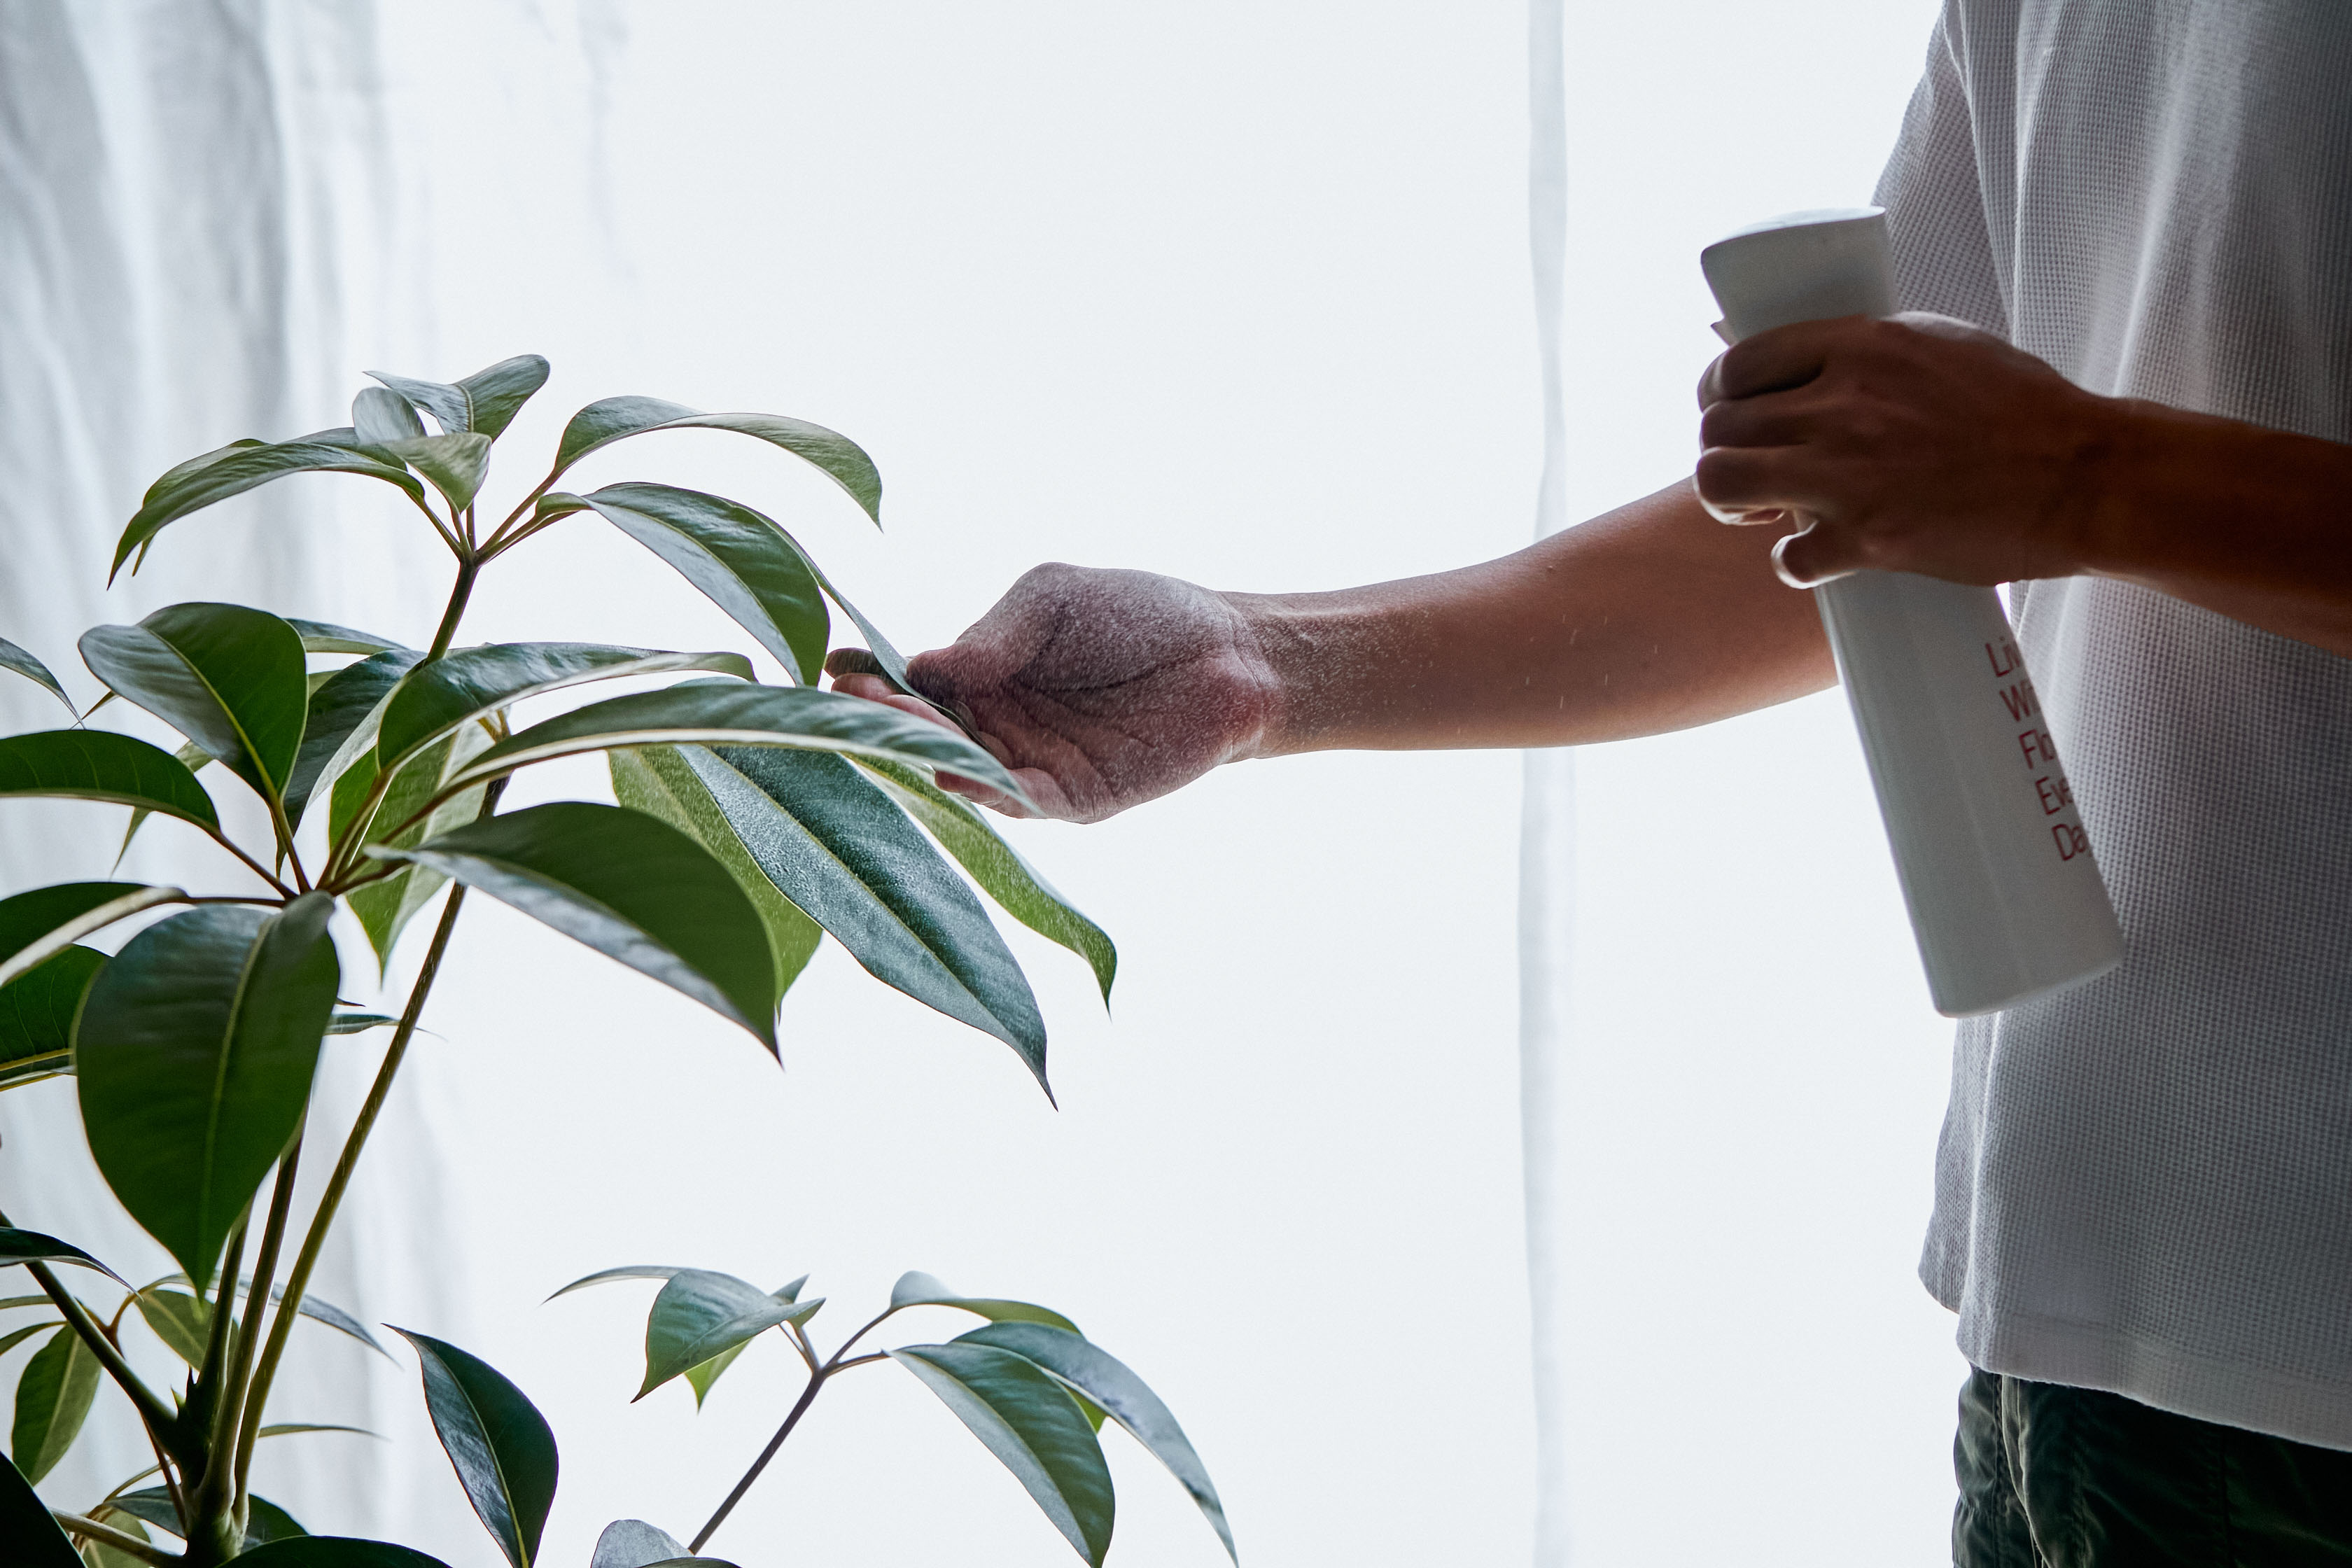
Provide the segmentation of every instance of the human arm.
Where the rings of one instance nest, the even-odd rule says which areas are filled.
[[[1770,531],[1720,527],[1682,482],[1499,560],[1433,575],[1324,594],[1222,594],[1156,574],[1050,565],[1033,570],[950,647],[917,657],[909,670],[918,689],[961,709],[1049,816],[1092,821],[1170,791],[1223,762],[1319,750],[1543,746],[1619,739],[1686,727],[1801,695],[1834,677],[1811,597],[1781,585],[1769,570]],[[873,676],[836,673],[837,689],[920,710]]]
[[[2140,401],[2095,395],[1992,335],[1940,317],[1803,322],[1757,335],[1720,356],[1703,380],[1699,492],[1722,517],[1752,516],[1785,528],[1790,511],[1812,518],[1814,526],[1783,543],[1779,563],[1793,582],[1816,583],[1860,567],[1910,571],[1975,584],[2084,574],[2130,581],[2339,655],[2352,656],[2352,536],[2342,512],[2352,488],[2352,447]]]

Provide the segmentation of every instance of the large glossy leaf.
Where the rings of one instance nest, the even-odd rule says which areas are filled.
[[[415,671],[401,686],[383,712],[378,741],[379,757],[396,763],[450,729],[537,694],[597,680],[689,670],[716,671],[751,680],[753,668],[741,655],[729,652],[676,652],[578,643],[527,643],[484,646],[455,652]]]
[[[1171,1411],[1130,1369],[1081,1336],[1034,1321],[997,1321],[959,1336],[954,1343],[987,1344],[1024,1356],[1085,1396],[1121,1426],[1168,1468],[1201,1510],[1237,1564],[1238,1558],[1220,1500],[1202,1463]]]
[[[603,400],[580,410],[570,421],[562,437],[554,472],[558,476],[593,450],[625,437],[661,429],[708,428],[735,431],[769,441],[808,460],[841,486],[877,524],[882,483],[870,458],[850,439],[821,426],[782,416],[755,414],[703,414],[680,405],[648,397],[625,396]]]
[[[287,622],[265,612],[234,605],[194,603],[168,606],[133,626],[102,626],[87,632],[79,642],[84,660],[110,689],[162,718],[270,799],[282,795],[302,742],[308,695],[301,638]]]
[[[10,1456],[26,1479],[37,1483],[63,1457],[78,1435],[95,1396],[101,1366],[82,1338],[71,1327],[59,1327],[27,1363],[17,1383]]]
[[[0,737],[0,795],[91,799],[121,804],[176,817],[215,829],[219,822],[213,802],[189,769],[168,753],[146,742],[105,731],[73,729]]]
[[[259,1496],[249,1496],[246,1539],[247,1549],[275,1541],[308,1538],[309,1532],[282,1508]],[[158,1487],[116,1495],[110,1500],[109,1507],[178,1535],[183,1528],[168,1489]]]
[[[541,1533],[556,1490],[559,1467],[557,1446],[548,1424],[521,1391],[488,1363],[444,1342],[395,1327],[418,1352],[429,1415],[473,1507],[513,1568],[529,1568],[538,1553]]]
[[[779,749],[681,750],[759,867],[784,895],[836,938],[877,980],[1011,1045],[1044,1085],[1046,1036],[1044,1022],[1021,969],[978,901],[908,819],[882,791],[839,756]]]
[[[760,1333],[781,1324],[803,1322],[823,1305],[823,1297],[801,1303],[765,1292],[740,1279],[710,1270],[681,1269],[667,1281],[649,1312],[646,1340],[646,1371],[636,1399],[641,1399],[666,1382],[737,1349]]]
[[[371,745],[386,707],[404,677],[423,659],[423,654],[408,649],[384,649],[335,672],[310,695],[301,742],[285,791],[285,810],[289,823],[298,826],[320,780],[333,780]]]
[[[1110,1476],[1089,1421],[1063,1384],[1024,1356],[987,1345],[953,1343],[903,1347],[887,1353],[923,1382],[1012,1472],[1085,1561],[1099,1568],[1111,1541],[1115,1506]]]
[[[1062,1314],[1034,1303],[1005,1299],[964,1297],[953,1291],[935,1277],[919,1271],[908,1271],[895,1283],[889,1305],[893,1311],[921,1306],[943,1306],[956,1308],[993,1321],[1039,1323],[1075,1334],[1077,1327]]]
[[[386,969],[402,931],[446,880],[426,867],[410,865],[384,879],[353,889],[346,899],[379,958],[380,969]],[[477,724],[458,728],[404,764],[394,775],[374,815],[373,822],[390,829],[424,807],[449,775],[490,744],[489,736]],[[386,839],[390,847],[404,849],[474,820],[481,809],[484,790],[478,787],[452,795],[417,822]],[[356,785],[353,794],[362,795],[375,773],[373,750],[338,784],[330,829],[339,839],[347,826],[343,819],[346,783]]]
[[[803,970],[822,940],[822,929],[775,888],[738,837],[701,781],[673,746],[612,751],[607,759],[615,796],[621,805],[656,816],[688,834],[726,868],[760,915],[774,962],[776,995],[781,999]]]
[[[501,435],[523,403],[545,383],[550,368],[547,360],[531,353],[504,360],[452,384],[432,383],[373,371],[366,374],[433,416],[446,433],[476,432],[493,439]]]
[[[404,645],[381,636],[332,624],[290,616],[286,618],[300,637],[306,653],[369,655],[404,649]]]
[[[37,1262],[68,1264],[95,1270],[130,1288],[112,1269],[85,1251],[54,1237],[21,1228],[0,1227],[0,1267]]]
[[[231,1560],[241,1568],[448,1568],[442,1561],[404,1546],[356,1538],[305,1536],[253,1547]]]
[[[158,923],[137,934],[102,971],[84,1005],[76,1047],[81,1110],[91,1152],[117,1197],[180,1264],[199,1291],[209,1282],[223,1243],[268,1168],[282,1152],[304,1109],[341,973],[327,926],[333,900],[313,893],[268,916],[243,907],[207,906]]]
[[[385,448],[426,478],[443,496],[454,516],[471,504],[486,475],[492,443],[489,436],[472,432],[408,437],[390,443]]]
[[[584,498],[585,503],[686,577],[762,644],[802,685],[813,684],[822,669],[829,639],[830,621],[818,573],[790,536],[765,515],[722,498],[662,485],[632,483],[611,486]]]
[[[69,715],[79,719],[79,710],[54,675],[40,659],[15,643],[0,637],[0,668],[15,671],[48,689],[66,708]]]
[[[931,834],[992,900],[1024,925],[1083,957],[1092,968],[1107,1005],[1117,971],[1117,951],[1109,936],[1062,896],[1013,848],[970,803],[946,792],[922,772],[887,761],[861,758],[861,765],[878,776],[896,803]]]
[[[0,1458],[0,1542],[8,1547],[10,1568],[86,1568],[71,1543],[56,1522],[48,1508],[13,1463]]]
[[[278,444],[236,443],[168,471],[152,486],[119,540],[110,580],[140,547],[172,522],[218,501],[293,473],[338,471],[366,475],[400,487],[421,503],[424,490],[418,480],[387,455],[361,446],[353,430],[343,427]]]
[[[5,984],[92,932],[145,909],[186,899],[182,889],[120,882],[83,882],[52,885],[0,900],[0,986]]]
[[[472,886],[697,1000],[752,1033],[773,1053],[774,964],[759,916],[724,868],[685,834],[656,819],[627,809],[580,802],[557,802],[492,817],[439,836],[413,849],[381,847],[369,853],[415,863]]]
[[[655,744],[771,745],[874,756],[949,770],[1026,799],[1022,788],[993,757],[959,733],[879,704],[815,689],[756,686],[717,680],[692,682],[591,704],[526,729],[475,758],[452,782],[484,781],[530,763],[621,747]]]
[[[107,962],[106,955],[88,947],[72,945],[0,987],[0,1089],[13,1088],[72,1070],[73,1025],[92,982]]]

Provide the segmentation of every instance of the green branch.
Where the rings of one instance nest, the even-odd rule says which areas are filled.
[[[123,1552],[143,1562],[158,1564],[174,1564],[182,1562],[182,1558],[140,1538],[83,1516],[61,1510],[52,1510],[51,1518],[65,1531]]]

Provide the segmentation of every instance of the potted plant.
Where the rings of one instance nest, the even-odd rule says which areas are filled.
[[[236,863],[233,884],[204,890],[101,879],[37,889],[0,900],[0,1089],[72,1073],[89,1150],[115,1196],[180,1266],[171,1278],[135,1286],[69,1241],[0,1222],[0,1267],[22,1265],[39,1292],[0,1300],[0,1351],[35,1344],[16,1383],[11,1461],[0,1466],[0,1542],[12,1564],[248,1562],[255,1568],[411,1568],[432,1561],[398,1544],[313,1536],[248,1485],[257,1443],[309,1429],[270,1425],[268,1398],[290,1335],[304,1318],[386,1348],[362,1321],[309,1290],[321,1250],[474,890],[509,904],[718,1013],[774,1053],[778,1004],[828,931],[876,978],[1006,1043],[1045,1088],[1046,1032],[1026,980],[974,892],[1088,962],[1107,999],[1117,963],[1112,943],[937,778],[942,771],[1022,797],[1017,780],[964,732],[815,688],[838,610],[864,638],[858,662],[908,689],[899,656],[781,524],[734,500],[634,481],[575,495],[556,486],[588,454],[646,431],[709,427],[759,438],[817,467],[878,524],[880,478],[854,441],[807,421],[615,396],[570,419],[547,473],[493,523],[478,508],[495,444],[549,368],[523,355],[448,384],[382,374],[354,400],[352,425],[277,443],[244,439],[177,465],[153,483],[118,542],[114,570],[137,569],[165,528],[215,502],[295,473],[357,473],[399,489],[454,559],[453,589],[425,647],[234,604],[188,603],[85,634],[79,651],[106,693],[85,713],[34,653],[0,641],[0,665],[48,689],[72,717],[68,728],[0,738],[0,796],[65,796],[131,807],[123,846],[154,818],[208,838]],[[823,1300],[698,1269],[621,1268],[576,1283],[660,1276],[647,1326],[646,1392],[683,1376],[700,1396],[754,1338],[774,1330],[805,1360],[809,1380],[773,1440],[690,1544],[626,1520],[606,1531],[594,1568],[636,1568],[698,1552],[834,1376],[888,1361],[921,1379],[1009,1466],[1084,1559],[1102,1563],[1113,1505],[1095,1433],[1114,1420],[1166,1461],[1232,1549],[1213,1489],[1166,1407],[1057,1312],[1024,1302],[959,1296],[920,1273],[900,1279],[885,1311],[821,1357],[806,1326]],[[671,651],[592,643],[459,644],[458,630],[481,573],[573,518],[618,527],[709,596],[784,672],[765,684],[740,650]],[[554,1438],[521,1391],[481,1360],[426,1334],[404,1329],[456,1476],[513,1568],[534,1563],[557,1475]],[[52,1510],[33,1492],[110,1384],[142,1423],[157,1463],[79,1512]],[[397,1016],[345,1007],[331,921],[345,909],[383,964],[445,889],[413,985]],[[374,1083],[348,1128],[314,1122],[311,1087],[323,1037],[390,1031]],[[587,753],[607,757],[617,805],[566,800],[501,811],[507,780],[523,766]],[[913,1305],[953,1305],[988,1321],[948,1344],[872,1349],[867,1336]],[[668,684],[525,720],[520,704],[621,677],[677,677]],[[153,1387],[122,1350],[135,1322],[187,1366],[178,1390]],[[143,709],[185,739],[177,752],[87,721],[115,702]],[[266,836],[248,842],[226,825],[205,778],[249,790],[266,813]],[[297,1215],[297,1173],[335,1149],[316,1208]],[[134,918],[145,921],[110,955],[85,941]],[[110,1282],[95,1309],[59,1269]]]

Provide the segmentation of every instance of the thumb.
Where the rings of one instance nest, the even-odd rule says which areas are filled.
[[[1772,560],[1775,572],[1782,581],[1792,588],[1810,589],[1854,572],[1864,565],[1855,544],[1845,531],[1835,529],[1814,518],[1802,530],[1783,536],[1773,546]]]

